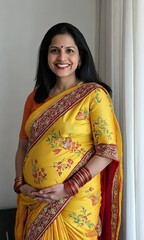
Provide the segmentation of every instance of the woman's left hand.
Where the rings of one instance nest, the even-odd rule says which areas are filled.
[[[58,184],[56,185],[55,185],[51,187],[43,189],[37,192],[33,192],[32,194],[36,200],[41,201],[45,201],[49,202],[58,200],[64,197],[67,197],[68,195],[68,194],[65,189],[64,186],[64,184]]]

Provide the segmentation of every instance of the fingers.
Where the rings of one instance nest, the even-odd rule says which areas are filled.
[[[53,202],[49,199],[47,198],[43,198],[38,197],[34,198],[34,199],[41,202],[46,202],[50,203]]]
[[[52,202],[58,200],[57,197],[51,196],[44,196],[46,197],[42,196],[36,196],[34,199],[38,201],[51,203]]]
[[[49,202],[56,201],[62,198],[63,196],[64,195],[57,192],[52,192],[43,194],[45,193],[42,193],[42,191],[40,191],[38,192],[33,193],[33,195],[35,199],[36,200],[41,201],[45,201]]]
[[[64,197],[68,196],[68,195],[64,188],[63,184],[57,184],[57,185],[47,188],[40,190],[36,189],[32,187],[31,188],[27,186],[30,189],[26,189],[30,191],[27,191],[27,195],[31,196],[33,198],[38,201],[44,201],[49,202],[56,201]]]
[[[53,187],[49,187],[51,188],[46,188],[39,191],[40,194],[46,194],[51,193],[55,191],[55,188]]]
[[[41,199],[39,198],[43,199],[47,199],[53,201],[53,200],[57,200],[57,195],[55,194],[44,194],[38,193],[40,194],[36,193],[35,196],[35,198],[39,199],[37,198]]]
[[[32,193],[35,192],[40,191],[38,189],[34,188],[31,186],[27,184],[24,184],[20,189],[21,192],[31,197],[33,197]]]
[[[57,184],[51,187],[45,188],[41,190],[40,191],[41,194],[45,194],[57,192],[61,191],[64,187],[63,188],[63,184]]]

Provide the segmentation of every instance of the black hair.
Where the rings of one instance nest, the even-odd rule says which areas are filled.
[[[51,88],[55,85],[56,81],[56,77],[55,75],[48,66],[48,62],[47,58],[48,54],[48,49],[54,36],[58,35],[59,34],[70,34],[74,40],[76,45],[77,45],[81,59],[81,67],[76,69],[76,77],[84,82],[95,82],[103,86],[109,93],[111,96],[111,89],[108,85],[101,81],[100,77],[96,71],[92,55],[89,48],[87,43],[83,35],[76,27],[69,23],[58,23],[49,29],[45,35],[42,41],[39,49],[38,60],[37,71],[35,80],[36,80],[35,86],[36,90],[35,96],[34,98],[37,103],[43,102],[49,95],[49,92]]]

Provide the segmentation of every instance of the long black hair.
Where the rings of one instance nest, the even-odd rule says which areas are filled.
[[[101,81],[99,76],[97,72],[96,71],[92,55],[85,39],[83,35],[76,27],[71,24],[67,23],[58,23],[49,29],[45,35],[41,43],[39,50],[38,58],[38,62],[36,76],[36,81],[35,85],[36,91],[34,99],[38,103],[42,102],[49,96],[49,92],[51,88],[55,85],[56,81],[56,77],[55,75],[48,66],[48,49],[54,36],[60,34],[70,34],[74,40],[76,45],[77,45],[81,59],[81,67],[76,69],[76,77],[81,80],[85,82],[95,82],[101,85],[111,94],[111,88],[106,84]]]

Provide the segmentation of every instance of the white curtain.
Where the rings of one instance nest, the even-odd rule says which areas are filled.
[[[122,220],[120,236],[120,240],[144,240],[144,169],[144,89],[144,0],[97,0],[97,7],[99,10],[99,25],[97,22],[97,33],[99,36],[99,40],[97,44],[97,55],[96,64],[102,79],[112,86],[113,92],[113,100],[115,109],[121,128],[123,140],[123,157],[124,181],[122,211]]]

